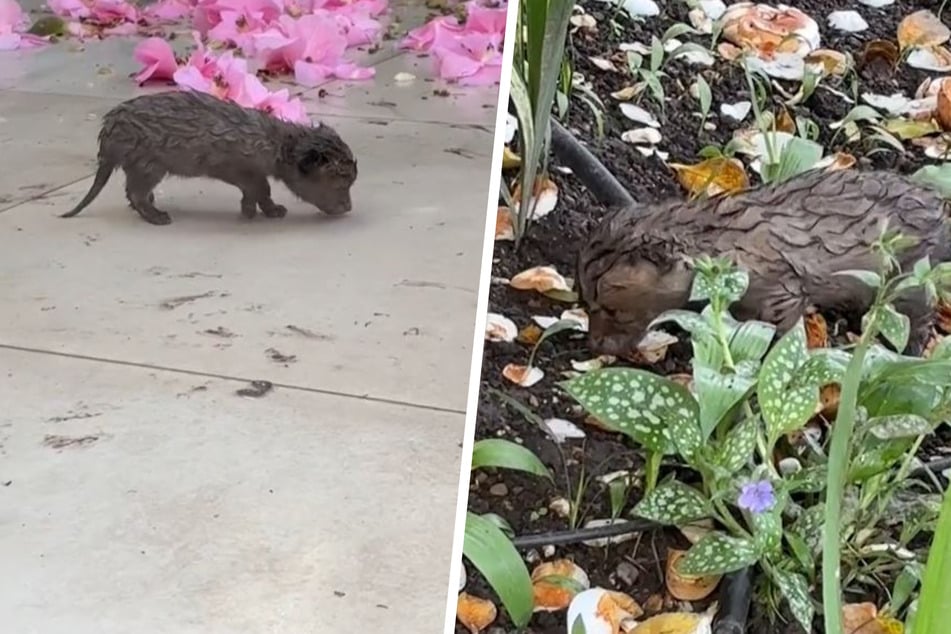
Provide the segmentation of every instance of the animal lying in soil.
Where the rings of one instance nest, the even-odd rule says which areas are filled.
[[[848,269],[880,270],[880,255],[872,253],[872,244],[880,237],[883,222],[918,242],[898,256],[902,269],[909,272],[916,261],[927,255],[933,263],[951,259],[951,238],[945,201],[937,193],[896,173],[847,171],[809,172],[784,183],[752,189],[729,197],[716,197],[694,202],[670,201],[643,208],[628,207],[611,214],[591,235],[579,254],[577,276],[581,296],[589,306],[590,324],[589,346],[596,354],[632,355],[650,322],[666,310],[687,307],[693,275],[684,257],[724,255],[749,272],[749,290],[730,310],[740,320],[758,319],[776,324],[781,333],[791,328],[810,306],[849,315],[862,314],[874,301],[874,291],[855,278],[833,274]],[[920,354],[927,342],[935,315],[923,291],[907,292],[896,301],[896,308],[911,319],[911,334],[906,354]]]
[[[167,175],[212,178],[234,185],[242,191],[241,215],[249,219],[255,216],[259,207],[266,217],[279,218],[286,216],[286,208],[272,201],[268,177],[282,181],[296,196],[333,216],[352,210],[350,190],[357,176],[357,163],[350,149],[333,129],[325,125],[311,126],[285,122],[265,112],[251,109],[200,92],[174,91],[135,97],[116,106],[104,116],[99,138],[98,168],[91,189],[75,208],[61,217],[74,217],[96,198],[116,169],[122,167],[126,177],[126,194],[129,202],[142,218],[154,225],[170,225],[171,216],[155,207],[153,190]]]

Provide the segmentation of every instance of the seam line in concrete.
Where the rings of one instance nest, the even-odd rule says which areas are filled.
[[[168,372],[192,376],[244,383],[263,379],[254,379],[236,376],[144,363],[73,353],[62,352],[0,343],[0,348],[15,351],[123,366]],[[372,396],[368,394],[357,394],[334,390],[269,381],[276,388],[326,395],[382,404],[386,404],[430,411],[465,415],[465,410],[409,401]]]

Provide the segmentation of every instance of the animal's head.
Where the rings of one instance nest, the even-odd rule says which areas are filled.
[[[291,164],[284,166],[282,178],[289,189],[304,201],[314,205],[329,215],[342,215],[352,210],[351,188],[357,177],[357,162],[350,149],[334,130],[324,124],[313,128],[302,128],[290,138],[290,147],[284,158]]]
[[[588,279],[581,287],[589,312],[589,347],[594,353],[621,356],[632,355],[651,322],[667,310],[683,308],[688,304],[693,273],[684,259],[677,257],[658,262],[646,258],[639,257],[615,262],[596,276]]]

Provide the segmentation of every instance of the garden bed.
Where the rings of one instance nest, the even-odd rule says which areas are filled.
[[[526,389],[502,378],[506,364],[525,364],[532,347],[521,342],[486,342],[475,439],[502,438],[516,441],[534,452],[555,474],[554,482],[508,470],[476,470],[469,488],[469,509],[475,513],[496,513],[508,521],[517,536],[570,529],[569,520],[550,508],[557,498],[571,498],[583,473],[588,480],[577,524],[612,515],[607,489],[592,479],[621,470],[635,471],[642,465],[641,453],[624,437],[584,424],[585,413],[557,384],[572,367],[571,362],[593,358],[581,334],[562,333],[540,344],[533,364],[546,372],[543,380]],[[598,139],[593,111],[574,98],[563,124],[595,154],[639,202],[686,196],[674,172],[656,156],[647,157],[620,137],[622,132],[638,126],[621,113],[611,94],[634,82],[627,72],[604,71],[591,58],[614,59],[621,43],[649,43],[676,23],[689,23],[686,2],[670,2],[655,16],[636,21],[619,14],[611,28],[612,7],[597,0],[585,0],[579,3],[597,23],[597,33],[574,29],[566,48],[575,72],[581,73],[604,104],[604,138]],[[574,177],[560,172],[555,158],[551,175],[559,190],[556,210],[532,225],[518,251],[509,240],[495,243],[489,311],[503,315],[523,329],[538,315],[556,317],[572,306],[533,292],[518,291],[499,281],[534,266],[551,265],[566,277],[574,277],[574,259],[586,236],[607,211]],[[668,163],[696,164],[704,146],[724,146],[737,128],[750,126],[719,115],[719,105],[750,99],[747,78],[739,65],[719,59],[709,69],[674,60],[665,69],[664,88],[668,98],[663,112],[653,99],[643,98],[636,102],[658,119],[663,137],[657,148],[669,153]],[[588,574],[592,586],[621,590],[655,611],[677,609],[665,592],[663,574],[668,546],[685,549],[689,544],[677,530],[657,530],[606,548],[575,544],[523,551],[529,570],[541,560],[570,558]],[[937,11],[939,2],[898,2],[877,10],[855,3],[806,1],[795,4],[819,24],[823,47],[859,57],[867,42],[879,38],[894,41],[899,22],[911,12],[925,8]],[[821,86],[806,104],[790,108],[790,114],[808,117],[820,127],[819,139],[829,153],[842,150],[857,157],[856,169],[891,169],[908,174],[933,161],[907,142],[908,152],[879,151],[835,137],[830,125],[842,119],[855,106]],[[893,75],[870,66],[857,74],[860,90],[882,95],[900,93],[911,96],[925,78],[941,76],[902,65]],[[570,420],[583,429],[587,437],[556,446],[540,428],[508,404],[504,397],[515,399],[542,419],[556,418]],[[687,89],[700,72],[712,88],[713,104],[708,119],[716,128],[699,134],[698,105]],[[825,16],[841,8],[856,9],[870,26],[859,34],[830,30]],[[672,347],[663,361],[645,368],[664,375],[690,371],[689,345],[683,342]],[[564,634],[567,630],[563,611],[535,614],[527,630],[539,634]],[[769,625],[763,610],[753,606],[753,633],[802,631],[794,624]],[[467,593],[496,598],[470,565]],[[929,438],[921,453],[943,456],[951,437]],[[502,609],[494,626],[508,633],[515,630]],[[620,517],[627,517],[641,490],[636,486]],[[709,46],[710,36],[679,36]],[[458,624],[458,634],[468,631]]]

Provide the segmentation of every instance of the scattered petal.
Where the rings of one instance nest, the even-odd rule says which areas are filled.
[[[585,13],[572,15],[569,21],[572,25],[578,28],[585,29],[593,29],[597,26],[597,22],[593,15]]]
[[[538,178],[535,183],[535,191],[530,203],[532,206],[532,217],[535,221],[546,216],[554,210],[558,201],[558,188],[554,181],[548,178]],[[520,184],[515,187],[513,194],[513,198],[516,202],[516,212],[517,214],[522,195]]]
[[[513,342],[518,334],[518,329],[516,325],[513,321],[501,314],[489,312],[487,316],[485,339],[494,342]]]
[[[601,70],[606,71],[610,71],[615,72],[618,70],[611,61],[600,57],[589,57],[589,61]]]
[[[577,594],[569,605],[567,613],[567,633],[571,633],[576,622],[583,624],[585,634],[618,634],[622,625],[629,625],[644,612],[642,608],[630,597],[622,593],[610,591],[603,588],[593,588]]]
[[[880,8],[894,4],[895,0],[858,0],[859,3],[873,8]]]
[[[140,42],[133,52],[134,58],[143,65],[142,70],[135,76],[135,80],[141,85],[150,80],[171,81],[179,67],[173,51],[167,40],[157,37],[151,37]]]
[[[504,146],[503,150],[502,169],[507,170],[513,169],[519,167],[521,164],[521,157],[511,150],[508,146]]]
[[[739,3],[730,6],[722,17],[723,35],[729,41],[744,49],[751,50],[764,59],[769,59],[779,53],[790,53],[801,57],[820,46],[820,34],[818,24],[809,16],[800,10],[784,5],[774,7],[764,4]]]
[[[572,320],[577,322],[579,326],[578,329],[584,332],[588,332],[589,328],[589,317],[586,311],[582,308],[576,308],[574,309],[570,309],[563,311],[560,318],[563,320]]]
[[[621,139],[628,143],[646,145],[654,145],[659,144],[662,140],[662,134],[658,129],[650,127],[628,130],[621,134]]]
[[[845,10],[843,11],[834,11],[829,14],[828,18],[828,22],[831,27],[840,30],[848,32],[860,32],[868,29],[868,24],[857,11],[851,10]]]
[[[741,101],[734,104],[721,104],[720,109],[721,114],[737,122],[743,121],[747,116],[751,110],[753,104],[749,101]]]
[[[900,93],[896,93],[888,96],[875,94],[866,92],[861,95],[862,100],[873,107],[886,113],[893,116],[904,114],[911,100]]]
[[[537,266],[521,272],[513,277],[510,282],[511,287],[521,290],[534,290],[542,293],[554,290],[559,291],[571,291],[565,278],[558,273],[553,267],[545,266]]]
[[[711,610],[705,613],[672,612],[656,615],[642,622],[628,634],[710,634],[712,630],[713,615]],[[711,608],[715,608],[715,603]]]
[[[749,58],[747,62],[751,70],[762,72],[774,78],[795,81],[800,81],[804,78],[805,70],[805,63],[804,56],[798,53],[780,52],[767,59],[755,57]]]
[[[646,110],[634,104],[628,103],[621,103],[619,106],[623,115],[640,124],[655,128],[659,128],[660,124],[652,114]]]
[[[640,356],[646,363],[651,364],[657,363],[666,357],[668,348],[672,345],[678,342],[678,338],[668,333],[661,330],[649,330],[637,345],[637,350]]]
[[[394,75],[394,81],[398,83],[408,83],[412,82],[417,78],[414,74],[406,72],[399,72]]]
[[[528,388],[536,384],[544,378],[544,373],[540,368],[521,365],[510,363],[504,367],[502,373],[504,377],[513,383],[522,387]]]
[[[849,70],[849,60],[846,55],[840,52],[829,49],[818,49],[808,54],[805,58],[805,63],[811,68],[818,66],[820,71],[826,75],[843,75]]]
[[[587,437],[585,432],[572,422],[561,418],[551,418],[543,420],[543,424],[555,441],[561,443],[568,439],[578,439]]]
[[[934,47],[939,46],[951,39],[951,31],[931,10],[923,9],[907,15],[900,23],[897,30],[897,40],[902,49],[913,47]]]
[[[832,172],[851,168],[856,165],[857,160],[855,156],[851,154],[842,152],[838,152],[824,157],[814,165],[814,169],[824,169],[829,172]]]
[[[463,590],[467,583],[467,571],[464,562],[460,562],[460,572],[458,588],[459,592]]]
[[[496,241],[513,241],[515,237],[513,220],[512,215],[508,207],[503,206],[499,206],[497,214],[495,234]]]
[[[580,593],[590,588],[590,581],[585,571],[569,559],[560,559],[555,561],[541,563],[531,572],[534,600],[534,611],[539,612],[554,612],[567,608],[574,598]]]
[[[660,9],[657,3],[653,0],[622,0],[621,5],[631,16],[646,17],[651,17],[659,15]]]
[[[497,607],[490,601],[463,592],[458,596],[456,618],[473,634],[477,634],[490,625],[497,617]]]
[[[611,93],[611,97],[619,101],[628,101],[632,99],[642,92],[641,87],[634,85],[636,86],[629,86],[625,87],[620,90]]]
[[[608,355],[602,355],[595,358],[581,361],[571,360],[571,365],[573,369],[579,372],[587,372],[605,367],[611,365],[617,361],[616,357]]]
[[[712,20],[718,20],[727,12],[727,5],[721,0],[699,0],[698,4],[700,9]]]
[[[684,601],[699,601],[709,596],[717,587],[722,577],[721,575],[705,576],[693,576],[682,574],[676,568],[678,562],[687,552],[671,548],[667,552],[666,575],[665,581],[667,589],[674,598]]]
[[[742,162],[737,158],[715,157],[706,160],[696,165],[688,165],[672,163],[668,165],[676,172],[679,181],[691,196],[695,196],[705,191],[710,196],[726,193],[734,193],[750,187],[749,179]]]
[[[936,47],[934,48],[916,48],[909,53],[906,59],[908,65],[919,69],[940,72],[947,72],[951,71],[951,51],[943,47]]]
[[[511,144],[518,129],[518,118],[511,114],[507,114],[505,128],[505,144],[507,145]]]

